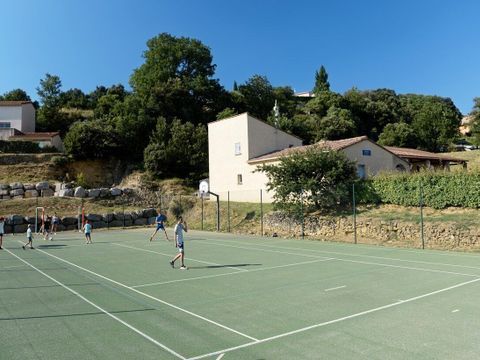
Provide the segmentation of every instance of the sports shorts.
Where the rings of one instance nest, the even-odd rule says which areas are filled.
[[[179,253],[183,253],[184,251],[184,244],[182,243],[183,244],[179,244],[177,245]]]
[[[162,224],[157,224],[157,230],[164,229],[164,225]]]

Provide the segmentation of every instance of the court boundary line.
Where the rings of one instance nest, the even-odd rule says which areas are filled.
[[[467,269],[471,269],[480,270],[480,267],[464,265],[446,263],[434,262],[418,260],[411,260],[386,257],[375,255],[360,254],[348,253],[337,251],[324,250],[312,249],[301,249],[297,247],[283,246],[272,245],[266,244],[256,244],[254,245],[278,249],[293,250],[308,251],[318,253],[322,253],[340,255],[350,256],[355,257],[364,257],[376,259],[388,260],[413,263],[444,266],[458,267]],[[229,242],[237,244],[246,244],[236,240],[231,240],[213,239],[208,241],[212,241]],[[415,252],[411,250],[401,249],[397,250],[418,254],[423,254],[420,252]],[[296,240],[281,239],[281,241],[286,242],[292,242]],[[340,245],[346,247],[350,245],[355,245],[348,243],[343,243]],[[382,249],[393,251],[398,249],[392,248],[388,248],[386,247]],[[470,255],[465,255],[465,257],[473,258],[476,256]],[[339,246],[341,246],[337,244],[332,242],[327,243],[332,244]],[[445,256],[450,254],[437,254],[435,255],[443,255]],[[480,255],[476,258],[480,260]],[[457,254],[452,254],[453,255],[460,256]]]
[[[91,301],[79,293],[36,267],[7,249],[5,249],[8,253],[16,258],[42,275],[46,277],[66,290],[100,311],[123,325],[157,346],[173,355],[182,360],[186,360],[186,358],[153,338],[135,327],[129,324],[125,321],[107,311],[100,306]]]
[[[412,267],[390,264],[372,262],[364,261],[349,259],[344,259],[333,257],[330,259],[334,260],[348,262],[363,264],[368,265],[376,265],[386,267],[397,268],[409,270],[415,270],[427,272],[442,273],[456,275],[474,277],[479,277],[480,275],[462,273],[446,271],[446,270],[431,269]],[[228,247],[244,249],[254,251],[277,252],[273,250],[263,249],[259,249],[252,247],[243,247],[221,243],[221,244],[214,243],[207,241],[203,241],[202,243],[209,245],[221,246]],[[292,254],[296,255],[312,257],[319,258],[313,255],[296,254],[292,253]]]
[[[182,308],[150,295],[124,284],[100,274],[94,272],[57,256],[40,249],[37,249],[37,251],[41,252],[51,257],[68,264],[81,270],[113,283],[120,286],[137,293],[150,299],[158,302],[175,309],[200,319],[224,329],[231,332],[246,338],[257,341],[258,339],[243,333],[239,331],[229,327],[190,311]]]
[[[140,248],[135,247],[123,244],[118,244],[113,242],[109,244],[111,245],[128,248],[133,249],[140,251],[148,252],[165,256],[171,258],[172,258],[172,254],[167,254],[152,250]],[[195,259],[189,257],[186,259],[196,262],[203,263],[209,265],[223,265],[221,264],[215,263],[201,260]],[[240,272],[244,272],[249,270],[228,266],[226,268],[237,270]]]
[[[187,360],[196,360],[233,351],[274,340],[303,332],[317,328],[348,320],[372,313],[398,306],[403,304],[408,303],[444,292],[480,281],[480,276],[475,279],[471,280],[454,285],[431,292],[413,297],[408,299],[399,301],[353,314],[328,321],[319,323],[295,330],[287,332],[255,341],[209,353],[188,358]]]
[[[182,279],[160,282],[144,284],[132,286],[134,288],[146,287],[174,283],[178,282],[191,281],[199,279],[204,279],[224,276],[231,275],[242,274],[242,272],[230,272],[226,273],[211,275],[201,276],[197,277]],[[319,259],[297,263],[292,263],[288,264],[269,267],[261,268],[259,269],[247,270],[248,273],[268,270],[287,267],[298,266],[308,264],[333,260],[333,258]]]

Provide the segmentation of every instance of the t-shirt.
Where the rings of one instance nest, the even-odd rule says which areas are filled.
[[[50,228],[51,224],[51,220],[50,219],[46,219],[48,220],[45,220],[44,224],[44,228],[47,232]]]
[[[27,231],[27,238],[31,238],[32,236],[32,232],[31,228],[28,228]]]
[[[4,221],[0,221],[0,234],[4,234],[4,226],[5,222]]]
[[[183,232],[185,229],[183,224],[177,224],[174,229],[174,232],[177,236],[177,243],[180,245],[184,244],[183,243]]]
[[[92,228],[91,224],[87,224],[89,223],[85,224],[84,229],[85,233],[89,233],[91,232],[91,228]]]
[[[163,223],[166,219],[166,216],[162,214],[159,214],[156,218],[157,225],[159,223],[163,225]]]

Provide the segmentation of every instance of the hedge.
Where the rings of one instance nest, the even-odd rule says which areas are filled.
[[[423,195],[423,204],[428,207],[439,209],[450,207],[480,208],[480,172],[422,172],[412,174],[387,174],[379,175],[375,177],[358,184],[358,202],[366,204],[377,203],[393,204],[404,206],[418,206],[420,203],[420,187]]]
[[[0,153],[39,153],[58,152],[54,147],[48,147],[40,148],[38,144],[33,142],[25,141],[10,141],[0,140]]]

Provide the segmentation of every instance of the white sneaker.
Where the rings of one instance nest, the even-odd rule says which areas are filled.
[[[186,270],[189,269],[185,266],[181,266],[180,269],[182,270]]]

